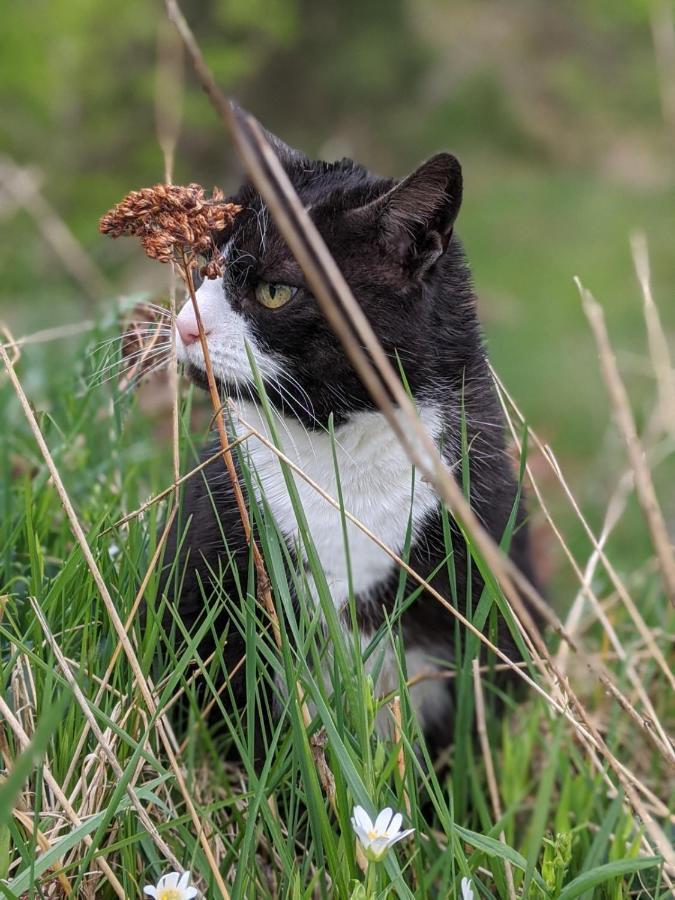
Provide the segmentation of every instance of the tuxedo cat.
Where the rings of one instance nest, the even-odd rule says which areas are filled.
[[[443,510],[433,487],[416,475],[387,422],[374,405],[310,291],[301,272],[253,185],[246,182],[232,200],[243,208],[231,230],[218,238],[225,265],[223,278],[202,281],[196,294],[219,391],[236,399],[244,419],[267,434],[268,430],[254,384],[246,345],[253,356],[275,414],[283,451],[333,497],[338,497],[334,453],[345,507],[400,556],[410,527],[409,564],[463,612],[469,595],[475,610],[483,585],[457,527],[451,522],[452,563],[448,565]],[[270,136],[275,151],[392,362],[402,370],[421,418],[440,449],[449,469],[469,486],[472,506],[495,540],[500,540],[517,498],[516,480],[505,446],[503,417],[488,369],[469,271],[454,227],[463,194],[459,161],[445,153],[434,156],[400,182],[377,176],[349,159],[333,163],[314,161]],[[189,629],[196,624],[213,589],[239,604],[236,582],[246,585],[249,561],[243,529],[221,459],[191,479],[167,544],[165,572],[173,565],[174,576],[163,587]],[[401,573],[389,556],[355,525],[347,523],[347,556],[340,513],[299,477],[295,478],[308,526],[344,629],[353,627],[347,609],[351,582],[363,646],[392,611]],[[456,633],[454,618],[431,596],[422,592],[399,618],[409,680],[453,665]],[[246,442],[244,456],[282,534],[299,564],[307,566],[298,543],[298,526],[277,456],[253,437]],[[410,690],[411,701],[424,732],[435,743],[449,741],[453,725],[453,695],[448,679],[421,677]],[[188,299],[177,318],[178,357],[193,381],[205,386],[204,361],[193,307]],[[525,510],[519,505],[510,553],[522,570],[531,578]],[[216,627],[227,634],[223,654],[229,668],[235,667],[245,650],[242,637],[223,612]],[[396,689],[399,671],[390,658],[379,668],[378,693]],[[500,646],[513,655],[514,645],[502,621],[498,628]],[[243,701],[244,683],[241,668],[231,685]],[[317,603],[311,587],[301,603]],[[334,443],[327,427],[332,416]],[[406,594],[418,586],[409,579]]]

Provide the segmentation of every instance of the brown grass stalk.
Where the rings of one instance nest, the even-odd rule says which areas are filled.
[[[409,819],[411,815],[411,804],[405,784],[405,775],[406,769],[405,752],[402,740],[402,728],[401,705],[400,697],[397,693],[389,702],[393,723],[393,738],[394,744],[398,747],[397,756],[397,768],[402,785],[404,805]]]
[[[628,396],[619,371],[606,327],[602,308],[577,277],[575,281],[580,294],[584,310],[592,330],[598,350],[601,368],[618,427],[626,446],[629,459],[634,474],[636,491],[660,566],[660,571],[666,593],[671,603],[675,606],[675,557],[661,509],[657,499],[650,471],[646,462],[644,450],[638,435]]]
[[[125,632],[128,634],[144,595],[151,576],[157,564],[167,538],[176,513],[175,507],[170,512],[161,535],[130,610],[124,625]],[[93,701],[94,708],[99,705],[108,685],[118,659],[122,651],[122,647],[119,642],[115,647],[103,677],[99,683],[99,687]],[[64,789],[66,789],[74,773],[89,730],[89,723],[86,722],[77,744],[72,760],[64,781]],[[70,799],[73,803],[77,792],[77,787]]]
[[[45,781],[60,804],[66,815],[74,826],[78,827],[82,824],[82,820],[69,802],[47,764],[43,764],[43,774]],[[22,750],[26,750],[30,744],[30,738],[0,693],[0,713],[12,730]],[[93,861],[108,880],[111,886],[120,900],[125,900],[126,896],[125,891],[106,860],[100,854],[102,850],[96,850]],[[85,834],[82,839],[87,846],[91,847],[93,842],[91,835]]]
[[[487,729],[484,696],[480,671],[479,659],[475,657],[472,661],[472,669],[474,688],[476,720],[477,730],[487,778],[490,798],[496,823],[502,818],[501,803]],[[516,896],[512,869],[509,861],[505,859],[504,863],[509,900],[515,900]],[[502,828],[499,837],[501,842],[506,845],[505,833]]]
[[[600,559],[606,572],[644,642],[650,649],[653,658],[672,687],[675,691],[675,674],[655,641],[651,631],[645,622],[626,587],[615,568],[605,553],[578,504],[568,484],[563,471],[551,448],[542,442],[535,431],[528,425],[528,436],[541,452],[557,479],[574,513],[577,517]],[[525,425],[525,417],[510,394],[494,369],[490,369],[501,396],[506,399],[514,411],[521,425]]]
[[[72,689],[74,696],[84,715],[99,747],[103,752],[118,781],[124,780],[124,772],[90,708],[89,704],[62,652],[37,601],[32,597],[29,598],[32,608],[65,679]],[[125,788],[130,801],[136,811],[140,821],[159,850],[164,856],[177,870],[181,870],[180,862],[160,835],[133,788],[130,784]]]
[[[184,475],[179,477],[169,486],[152,497],[136,509],[121,518],[100,533],[101,537],[122,526],[141,515],[149,508],[175,491],[180,485],[184,483],[221,457],[223,453],[222,449],[208,457],[202,462]],[[228,445],[230,450],[249,439],[250,433],[242,435]]]
[[[0,355],[29,425],[50,473],[54,485],[70,523],[71,529],[81,549],[90,572],[100,593],[109,617],[131,667],[135,680],[150,714],[154,715],[157,710],[156,703],[112,598],[99,569],[76,513],[41,431],[29,402],[4,347],[0,346]],[[155,727],[163,745],[178,787],[182,795],[213,875],[215,883],[222,897],[229,900],[229,894],[204,831],[204,818],[199,815],[187,789],[186,781],[178,763],[169,738],[169,729],[161,717],[155,721]]]
[[[275,643],[280,649],[282,645],[280,627],[272,596],[270,584],[259,548],[252,534],[248,511],[238,477],[224,421],[223,408],[212,367],[208,345],[195,292],[190,264],[183,253],[182,260],[182,274],[185,279],[198,327],[200,343],[204,359],[207,382],[223,457],[233,491],[234,497],[244,530],[246,539],[251,549],[257,580],[259,599],[267,611],[272,626]]]
[[[652,293],[649,255],[645,233],[637,233],[631,237],[631,247],[634,266],[643,299],[643,314],[645,321],[650,351],[650,359],[657,386],[659,401],[658,411],[661,427],[675,437],[675,372],[667,338],[665,334],[657,306]]]
[[[181,129],[184,76],[182,43],[166,20],[162,18],[158,23],[155,103],[156,131],[164,162],[164,182],[172,184],[176,148]],[[169,369],[169,380],[172,399],[172,457],[176,505],[179,498],[177,486],[180,476],[179,428],[180,424],[179,403],[179,389],[176,342],[176,274],[175,265],[172,261],[169,276],[169,303],[172,321]]]
[[[302,270],[315,297],[372,397],[385,416],[411,460],[435,487],[457,520],[469,531],[483,556],[500,583],[522,630],[531,637],[540,657],[547,661],[542,674],[564,691],[588,731],[592,733],[606,759],[621,781],[630,801],[671,870],[675,873],[675,854],[662,830],[645,807],[639,795],[624,773],[622,765],[612,753],[566,679],[557,669],[518,591],[523,594],[560,635],[564,632],[562,625],[538,593],[483,529],[456,483],[447,472],[431,438],[422,425],[398,377],[309,216],[300,202],[287,176],[256,123],[242,114],[236,115],[217,85],[175,0],[165,0],[167,11],[177,27],[202,85],[227,128],[231,130],[235,144],[249,174]],[[398,419],[397,410],[403,412],[403,422]]]
[[[281,650],[282,644],[280,625],[262,555],[252,533],[248,511],[238,477],[231,448],[224,421],[223,408],[212,367],[208,345],[195,292],[190,263],[183,252],[181,267],[197,322],[200,343],[205,363],[205,370],[209,392],[214,410],[214,418],[220,441],[224,460],[247,541],[252,553],[256,574],[258,597],[267,612],[276,646]],[[324,792],[333,806],[335,801],[335,783],[320,743],[316,740],[309,739],[316,767]],[[300,684],[296,682],[295,688],[305,727],[309,728],[312,720]]]

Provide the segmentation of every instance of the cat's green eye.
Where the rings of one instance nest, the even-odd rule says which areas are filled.
[[[283,306],[293,297],[296,292],[296,288],[288,285],[270,283],[262,281],[258,283],[255,292],[256,299],[259,303],[269,309],[277,309]]]

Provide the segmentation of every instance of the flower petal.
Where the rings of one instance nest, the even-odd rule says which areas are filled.
[[[157,887],[153,886],[144,886],[143,893],[151,897],[156,898],[157,896]]]
[[[161,877],[157,885],[157,889],[159,890],[163,888],[173,888],[177,887],[180,876],[180,873],[174,871],[166,874]]]
[[[400,830],[403,819],[402,815],[400,813],[396,813],[393,817],[387,829],[387,834],[390,838],[396,836]]]
[[[403,831],[388,839],[389,845],[390,847],[407,837],[416,830],[412,828]]]
[[[474,900],[474,893],[472,889],[472,884],[470,879],[464,876],[461,880],[461,884],[462,896],[463,900]]]
[[[353,810],[353,817],[360,826],[362,828],[366,831],[372,830],[373,826],[372,820],[363,807],[356,805]]]
[[[373,830],[379,833],[383,834],[387,832],[388,826],[392,819],[393,815],[393,810],[389,807],[385,807],[378,815],[373,826]]]
[[[359,841],[363,847],[368,847],[371,841],[368,835],[368,832],[363,829],[359,824],[353,823],[353,828],[357,837]]]
[[[192,900],[192,898],[196,897],[199,892],[197,888],[193,887],[189,887],[184,890],[183,895],[185,900]]]
[[[187,887],[190,880],[190,875],[189,871],[185,871],[181,874],[176,886],[178,889],[183,890]]]

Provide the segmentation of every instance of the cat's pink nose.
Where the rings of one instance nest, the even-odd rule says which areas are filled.
[[[184,345],[189,346],[199,340],[199,330],[196,318],[192,305],[189,301],[183,307],[176,320],[177,330]],[[210,333],[208,328],[204,326],[205,336]]]
[[[177,326],[180,337],[184,345],[188,346],[196,342],[199,338],[198,328],[195,322],[194,329],[187,323],[182,322],[178,319]]]

